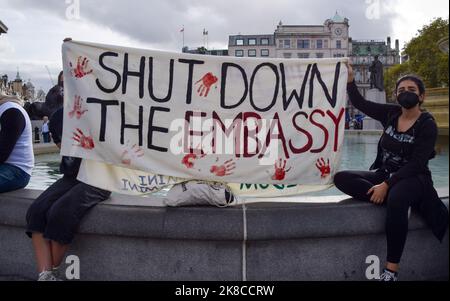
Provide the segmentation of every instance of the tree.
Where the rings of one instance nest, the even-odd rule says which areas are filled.
[[[397,81],[401,76],[406,74],[413,73],[409,64],[409,62],[405,62],[405,63],[395,65],[391,67],[386,71],[384,76],[385,90],[387,94],[388,98],[391,102],[395,102],[396,101],[396,97],[394,96],[395,90],[395,86]]]
[[[409,56],[409,64],[411,71],[421,76],[428,88],[441,87],[448,87],[449,74],[448,61],[448,54],[441,51],[438,46],[438,41],[444,37],[448,37],[449,33],[449,20],[447,19],[437,18],[428,25],[426,25],[418,32],[419,34],[408,42],[405,46],[404,53]]]
[[[448,54],[442,52],[438,46],[438,41],[444,37],[448,37],[449,33],[449,19],[445,20],[441,18],[437,18],[430,23],[418,31],[418,35],[407,42],[403,50],[403,54],[409,57],[408,61],[390,68],[385,74],[385,88],[388,96],[391,100],[395,100],[395,97],[392,97],[392,93],[395,92],[395,84],[400,76],[411,73],[419,75],[424,81],[427,88],[442,87],[448,87],[449,74],[448,61]]]

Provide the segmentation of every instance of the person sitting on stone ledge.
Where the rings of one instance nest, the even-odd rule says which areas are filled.
[[[26,216],[27,226],[26,233],[32,240],[37,262],[39,274],[38,281],[50,281],[61,280],[59,273],[59,267],[70,244],[74,238],[75,233],[82,219],[89,210],[99,203],[109,198],[111,192],[86,184],[77,180],[77,176],[82,159],[64,156],[63,155],[60,166],[60,171],[64,176],[54,183],[46,190],[32,203],[27,212]],[[63,107],[54,113],[50,120],[50,130],[55,144],[59,147],[61,146],[63,118]]]
[[[413,75],[408,75],[399,79],[396,84],[396,96],[398,104],[381,104],[365,100],[360,94],[354,81],[352,67],[348,64],[348,82],[347,89],[350,101],[360,111],[383,124],[384,130],[378,145],[378,151],[376,159],[369,171],[342,171],[337,173],[334,178],[334,182],[337,188],[356,199],[380,204],[387,203],[386,231],[387,243],[387,263],[380,280],[385,281],[397,281],[399,265],[407,237],[409,212],[410,207],[417,209],[438,239],[442,241],[448,226],[448,210],[445,205],[440,199],[433,185],[431,172],[428,167],[428,163],[435,155],[435,145],[437,138],[437,125],[432,115],[422,110],[421,106],[425,99],[425,87],[421,79]]]
[[[26,112],[22,106],[22,101],[16,96],[0,95],[0,193],[6,192],[23,188],[28,184],[31,176],[32,169],[34,165],[34,156],[32,142],[32,133],[31,122]]]

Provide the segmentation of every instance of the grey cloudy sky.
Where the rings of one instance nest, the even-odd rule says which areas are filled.
[[[203,46],[203,27],[209,32],[209,48],[227,48],[228,35],[237,34],[273,33],[280,19],[284,24],[322,24],[327,18],[331,18],[337,10],[340,15],[348,18],[350,23],[350,36],[354,39],[380,39],[385,40],[387,36],[400,40],[401,45],[413,37],[422,26],[437,17],[448,18],[449,5],[447,0],[350,0],[341,1],[319,0],[184,0],[47,0],[0,0],[0,19],[9,29],[8,34],[0,36],[0,74],[8,74],[10,78],[14,77],[18,66],[23,79],[31,79],[37,88],[42,88],[46,91],[52,86],[45,67],[47,65],[54,78],[61,69],[61,44],[64,37],[70,37],[74,39],[142,48],[148,48],[172,51],[180,51],[182,44],[181,27],[185,27],[185,44],[191,47]],[[80,19],[72,19],[71,9],[78,1],[79,5]]]

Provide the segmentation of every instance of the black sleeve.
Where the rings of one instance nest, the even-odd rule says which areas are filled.
[[[62,139],[63,119],[63,109],[61,108],[54,112],[50,118],[49,123],[49,131],[51,132],[52,138],[55,144],[61,143]]]
[[[423,125],[423,127],[418,135],[415,139],[414,144],[414,148],[410,159],[407,164],[402,167],[387,180],[386,182],[390,188],[402,179],[414,176],[428,170],[427,164],[430,158],[434,151],[435,145],[437,138],[438,131],[436,123],[433,119],[428,119]]]
[[[386,125],[391,112],[397,109],[397,105],[387,104],[382,104],[366,100],[360,93],[356,85],[355,81],[347,84],[347,90],[349,98],[354,107],[368,116],[374,119],[380,121],[384,125]]]
[[[4,163],[8,159],[10,155],[13,150],[16,143],[25,128],[26,123],[25,118],[21,112],[18,109],[12,108],[5,111],[2,115],[0,119],[1,130],[0,131],[0,164]]]

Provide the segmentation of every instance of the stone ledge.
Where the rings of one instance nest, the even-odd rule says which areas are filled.
[[[351,200],[346,200],[339,203],[300,204],[290,203],[269,203],[249,204],[245,206],[245,229],[244,224],[244,208],[240,206],[228,208],[204,207],[163,207],[119,206],[106,203],[98,205],[86,215],[68,254],[80,256],[82,280],[161,280],[166,281],[221,280],[365,280],[366,256],[376,254],[383,263],[386,243],[384,232],[385,211],[383,207]],[[0,195],[0,240],[2,244],[0,251],[0,278],[36,279],[36,270],[31,242],[24,232],[26,211],[31,203],[42,192],[26,189]],[[418,215],[414,213],[410,217],[409,233],[402,262],[402,280],[448,279],[448,234],[440,244]],[[448,195],[444,200],[448,207]]]
[[[53,143],[35,143],[37,144],[33,144],[33,147],[34,155],[53,154],[59,154],[59,150],[57,146]]]
[[[243,213],[242,206],[223,208],[204,206],[181,207],[119,206],[107,204],[99,204],[86,215],[80,227],[80,233],[88,234],[167,239],[220,240],[243,240]],[[246,205],[247,236],[248,240],[274,240],[298,238],[311,238],[377,234],[384,233],[385,207],[348,199],[339,203],[259,203]],[[25,227],[25,217],[28,207],[42,191],[26,189],[0,195],[0,224],[21,227]],[[410,230],[421,229],[426,227],[422,219],[413,211],[410,220]]]

